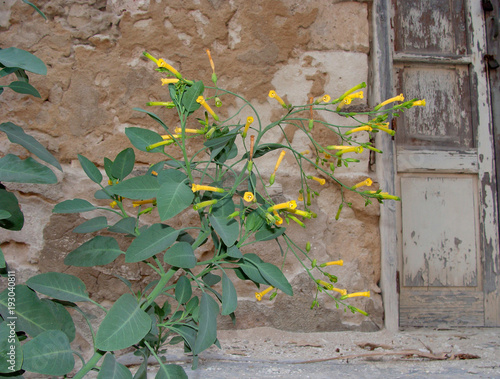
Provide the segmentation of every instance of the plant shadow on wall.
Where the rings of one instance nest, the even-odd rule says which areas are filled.
[[[250,245],[265,242],[277,245],[284,263],[287,258],[297,259],[317,288],[310,308],[319,306],[318,293],[326,293],[338,307],[367,315],[365,311],[348,304],[349,298],[370,295],[366,290],[336,288],[337,277],[329,266],[343,266],[343,261],[318,262],[311,252],[311,244],[298,245],[286,232],[285,224],[294,223],[304,227],[315,215],[311,199],[319,194],[312,188],[331,180],[340,186],[342,197],[335,219],[339,218],[343,207],[352,205],[344,199],[344,191],[354,191],[369,204],[373,201],[399,200],[396,196],[377,190],[368,190],[373,181],[369,178],[353,186],[347,186],[335,177],[336,168],[360,161],[355,157],[367,150],[381,152],[369,142],[359,142],[352,136],[356,133],[394,133],[388,126],[387,117],[426,102],[414,99],[405,102],[401,95],[381,103],[370,112],[354,113],[342,110],[354,99],[363,95],[364,82],[334,99],[327,95],[300,105],[288,105],[274,90],[268,94],[282,111],[282,117],[268,125],[263,124],[256,109],[241,96],[218,87],[213,60],[207,51],[213,71],[212,80],[215,86],[207,87],[200,81],[188,80],[163,60],[144,53],[155,65],[170,101],[147,103],[152,107],[164,107],[178,114],[178,126],[169,128],[154,112],[137,108],[162,126],[164,135],[145,128],[129,127],[125,132],[133,146],[140,151],[164,155],[164,160],[149,167],[146,173],[134,177],[135,153],[131,147],[121,151],[114,159],[104,158],[105,179],[96,165],[82,155],[77,156],[84,172],[98,187],[95,196],[97,206],[84,199],[67,200],[56,205],[53,211],[60,214],[79,213],[100,210],[102,214],[79,225],[75,231],[82,233],[106,231],[107,235],[97,235],[68,254],[64,260],[67,265],[89,267],[108,264],[124,254],[126,263],[142,262],[156,272],[158,278],[136,293],[129,282],[122,279],[131,290],[107,309],[90,298],[83,282],[77,276],[54,272],[40,274],[15,287],[19,324],[16,349],[25,357],[19,375],[25,370],[47,375],[66,375],[75,368],[70,342],[74,335],[74,324],[65,307],[80,313],[87,321],[93,339],[94,355],[81,366],[74,378],[82,378],[91,370],[98,370],[98,378],[132,378],[132,373],[115,359],[115,352],[133,347],[144,360],[135,377],[145,374],[149,357],[154,357],[160,366],[156,378],[187,378],[183,367],[166,362],[164,356],[168,345],[183,344],[186,352],[192,355],[193,369],[197,367],[199,353],[213,345],[220,346],[217,337],[217,318],[220,313],[235,319],[238,297],[231,277],[254,283],[257,288],[256,299],[273,298],[279,293],[292,296],[293,289],[280,267],[263,261],[257,254],[245,252]],[[294,158],[300,177],[297,199],[275,204],[268,190],[280,173],[279,168],[285,154]],[[308,137],[311,151],[298,151],[293,147],[284,130],[289,124]],[[88,316],[77,306],[78,302],[91,302],[106,314],[95,332]],[[325,128],[336,133],[341,144],[323,146],[312,137],[312,128]],[[242,105],[228,118],[219,117],[215,111],[227,97],[236,97]],[[333,113],[358,121],[358,127],[335,125],[321,120],[317,115]],[[198,215],[198,223],[176,229],[166,223],[187,211]],[[272,151],[280,152],[274,170],[268,178],[260,174],[267,154]],[[213,245],[210,258],[199,262],[195,251],[206,243]],[[277,129],[282,133],[284,143],[264,143],[266,134]],[[5,291],[0,296],[0,312],[5,320],[8,315],[7,295]],[[110,233],[126,236],[130,242],[125,252],[121,250],[117,240]],[[105,214],[119,215],[120,221],[111,224]],[[142,221],[145,215],[156,218],[157,222],[149,225]],[[238,121],[243,115],[250,114],[245,121]],[[37,292],[52,300],[38,298]],[[17,341],[27,339],[22,348]],[[195,153],[192,146],[201,146]]]

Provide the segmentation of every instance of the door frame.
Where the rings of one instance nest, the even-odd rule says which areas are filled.
[[[482,260],[484,298],[485,326],[500,327],[500,264],[497,209],[497,204],[493,126],[491,118],[490,95],[486,67],[482,57],[486,54],[486,39],[483,10],[479,1],[465,0],[469,19],[473,25],[470,44],[475,49],[471,52],[472,68],[471,73],[475,78],[479,101],[476,104],[478,108],[477,133],[477,154],[480,158],[477,164],[479,189],[479,243]],[[385,329],[396,332],[399,328],[399,255],[398,240],[401,227],[397,215],[400,205],[394,202],[385,202],[380,208],[381,264],[381,274],[380,285],[383,300]],[[391,22],[391,0],[374,0],[372,6],[372,35],[370,93],[369,99],[372,106],[394,95],[393,82],[393,56]],[[384,133],[377,133],[376,146],[384,152],[377,159],[376,169],[380,188],[391,193],[396,193],[396,154],[394,139]]]

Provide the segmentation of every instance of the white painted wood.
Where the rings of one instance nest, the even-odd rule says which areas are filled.
[[[398,53],[395,52],[393,55],[393,62],[398,63],[403,63],[407,62],[416,63],[414,62],[422,63],[443,64],[464,65],[468,65],[472,63],[472,57],[468,55],[464,56],[457,56],[453,55],[447,56],[441,56],[420,54]]]
[[[476,150],[458,152],[454,151],[422,150],[409,150],[399,149],[397,156],[397,166],[399,172],[425,172],[429,171],[445,173],[478,173],[478,158]]]
[[[403,274],[401,278],[404,286],[429,287],[476,287],[478,283],[478,249],[476,217],[478,209],[475,199],[476,178],[472,176],[432,176],[426,175],[406,176],[401,177],[402,214]]]
[[[480,246],[483,256],[484,268],[485,326],[500,326],[500,260],[498,228],[498,219],[496,199],[496,190],[494,158],[493,129],[489,99],[489,91],[483,56],[486,52],[486,42],[483,10],[479,1],[469,0],[468,5],[469,16],[472,26],[471,44],[473,60],[472,70],[477,84],[478,100],[477,104],[478,114],[478,133],[477,142],[479,162],[479,199],[481,207],[480,220],[481,242]]]

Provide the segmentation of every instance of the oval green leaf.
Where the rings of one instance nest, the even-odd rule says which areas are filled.
[[[139,235],[131,244],[127,250],[126,254],[125,261],[130,263],[144,260],[169,248],[177,239],[179,231],[164,224],[154,224]]]
[[[117,241],[113,237],[97,236],[86,242],[68,254],[63,262],[67,265],[82,267],[89,267],[97,265],[105,265],[115,260],[119,255],[123,253],[120,249]]]
[[[60,203],[55,205],[52,211],[54,213],[60,213],[64,214],[69,213],[81,213],[91,211],[97,209],[96,207],[86,200],[82,199],[73,199],[71,200],[66,200]]]
[[[8,154],[0,159],[0,181],[11,182],[24,183],[53,184],[57,182],[57,178],[51,169],[30,157],[23,160],[12,154]]]
[[[150,130],[136,127],[129,127],[125,129],[125,133],[134,147],[141,151],[146,152],[162,152],[164,147],[158,147],[151,150],[147,150],[147,147],[155,143],[163,141],[163,139],[160,134]]]
[[[74,233],[91,233],[105,228],[108,227],[107,220],[105,216],[99,216],[88,220],[83,223],[79,225],[74,229],[73,230]]]
[[[48,272],[29,278],[26,283],[29,287],[38,292],[53,298],[60,300],[72,302],[88,301],[90,300],[85,285],[82,280],[75,276],[68,274],[56,272]]]
[[[178,242],[165,252],[164,257],[164,261],[169,264],[173,266],[187,269],[194,268],[197,262],[192,245],[186,242]]]
[[[132,172],[135,162],[135,154],[132,148],[127,148],[119,153],[116,158],[111,168],[111,172],[113,177],[121,181]]]
[[[133,177],[110,187],[107,189],[117,195],[132,199],[136,199],[141,200],[150,199],[156,197],[159,190],[160,186],[156,177],[149,175],[141,176]]]
[[[150,316],[140,308],[136,298],[132,295],[127,293],[121,296],[115,303],[109,311],[102,322],[97,333],[95,345],[96,348],[105,351],[112,351],[124,349],[138,343],[149,331],[152,325]]]
[[[192,289],[190,280],[184,275],[178,279],[178,280],[175,287],[175,298],[180,304],[184,304],[189,301],[192,295]]]
[[[232,313],[236,310],[237,306],[237,293],[235,288],[232,282],[227,275],[223,272],[222,279],[222,308],[221,315],[228,315]]]
[[[113,354],[109,353],[105,355],[105,356],[97,377],[97,379],[131,379],[133,378],[132,374],[127,367],[117,362]]]
[[[157,199],[158,211],[160,216],[160,220],[163,221],[167,220],[175,216],[191,205],[194,198],[194,194],[190,188],[183,182],[177,182],[166,182],[162,184],[158,192]]]
[[[103,178],[103,177],[99,169],[97,168],[93,162],[92,162],[87,158],[79,154],[78,153],[78,158],[81,165],[83,169],[89,178],[94,182],[98,184],[100,184]]]
[[[219,311],[219,306],[215,300],[205,292],[202,295],[200,303],[199,320],[199,327],[198,332],[194,346],[193,354],[197,355],[214,344],[217,338],[217,318]]]
[[[52,375],[61,376],[70,372],[73,368],[75,363],[71,347],[68,338],[63,332],[56,330],[50,330],[40,334],[36,337],[23,345],[23,349],[24,359],[22,367],[24,370],[46,375]]]

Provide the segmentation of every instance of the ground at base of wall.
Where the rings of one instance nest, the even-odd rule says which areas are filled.
[[[500,328],[406,329],[393,334],[385,330],[371,333],[353,332],[303,333],[291,333],[269,328],[256,328],[236,331],[222,330],[218,334],[222,349],[213,347],[201,354],[198,369],[193,371],[190,367],[190,357],[184,357],[181,346],[170,349],[167,357],[170,363],[179,363],[184,367],[190,379],[201,378],[205,379],[212,378],[312,378],[316,379],[337,377],[348,378],[419,378],[427,377],[438,378],[500,378]],[[152,369],[151,378],[155,377]]]

